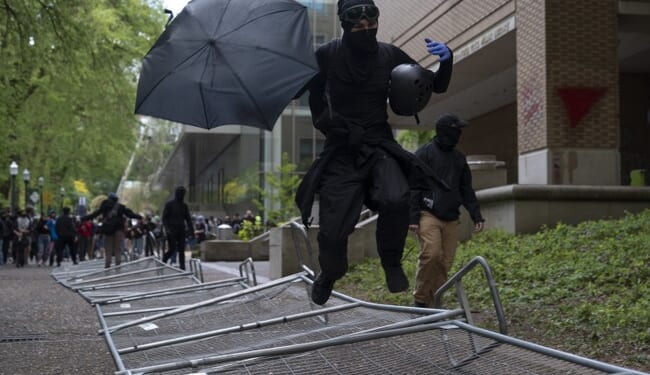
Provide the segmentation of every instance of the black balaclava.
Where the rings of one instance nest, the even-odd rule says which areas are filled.
[[[433,140],[438,144],[443,151],[451,151],[458,144],[462,132],[461,128],[465,127],[467,124],[454,115],[446,114],[439,118],[436,123],[436,135]]]
[[[184,199],[185,194],[186,190],[183,186],[180,186],[176,188],[175,193],[175,200],[182,202]]]
[[[376,57],[378,49],[378,43],[376,38],[377,28],[361,30],[354,32],[350,32],[354,24],[349,22],[341,21],[341,27],[343,28],[342,45],[340,56],[336,63],[336,71],[339,78],[344,81],[351,83],[361,83],[367,81],[373,72],[376,64]],[[345,10],[358,5],[375,5],[373,0],[338,0],[338,15],[340,15]]]

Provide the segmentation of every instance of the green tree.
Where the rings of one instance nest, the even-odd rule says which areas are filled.
[[[266,190],[256,187],[260,194],[262,200],[253,200],[260,212],[264,211],[264,206],[263,201],[267,198],[271,203],[271,209],[266,211],[267,221],[276,224],[284,222],[293,217],[298,216],[299,213],[294,199],[297,188],[300,183],[301,179],[296,172],[297,166],[289,161],[289,155],[283,152],[281,164],[277,166],[276,171],[265,174],[266,184]]]
[[[159,0],[106,0],[82,1],[3,0],[0,4],[0,114],[0,161],[8,166],[11,160],[16,160],[22,169],[29,168],[33,176],[45,177],[46,191],[55,192],[62,186],[72,192],[75,179],[86,183],[90,192],[95,194],[115,188],[135,142],[138,126],[133,110],[139,62],[162,30],[165,20]],[[0,187],[8,186],[6,173],[0,173]]]

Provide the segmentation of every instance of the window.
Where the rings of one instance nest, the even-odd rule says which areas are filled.
[[[314,144],[314,140],[310,138],[299,138],[298,164],[297,171],[306,171],[311,165],[314,159],[314,156],[317,156],[323,150],[325,141],[322,139],[316,139],[315,141],[316,147],[315,154],[313,148]]]

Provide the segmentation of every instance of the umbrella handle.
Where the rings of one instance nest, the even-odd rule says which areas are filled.
[[[164,11],[165,14],[169,14],[168,20],[165,26],[166,28],[174,17],[173,11],[169,9],[165,8]]]

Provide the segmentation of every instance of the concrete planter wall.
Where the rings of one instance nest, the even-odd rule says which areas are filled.
[[[201,261],[242,261],[250,257],[255,261],[265,261],[269,260],[269,235],[268,232],[248,241],[234,240],[210,240],[202,242],[200,246],[201,250]]]
[[[577,224],[583,221],[603,219],[620,218],[627,212],[636,213],[650,207],[650,187],[609,186],[544,185],[543,185],[509,185],[477,191],[477,195],[483,215],[486,220],[486,228],[499,228],[511,233],[535,233],[544,225],[553,227],[560,222],[568,224]]]

